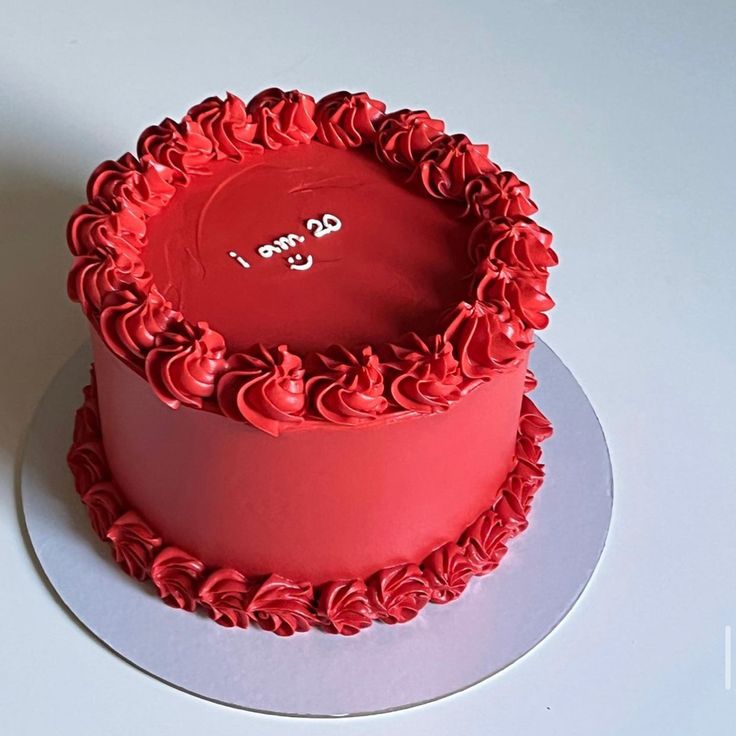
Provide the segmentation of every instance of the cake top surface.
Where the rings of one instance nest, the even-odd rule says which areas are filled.
[[[548,268],[556,263],[549,233],[529,218],[536,210],[527,185],[489,160],[488,147],[445,132],[443,123],[422,111],[385,112],[385,105],[363,93],[336,92],[317,102],[302,93],[269,89],[245,103],[233,95],[208,99],[191,109],[180,123],[168,119],[143,131],[136,152],[99,165],[88,182],[88,203],[74,212],[67,232],[74,258],[68,288],[110,349],[147,380],[160,398],[175,409],[181,405],[218,412],[271,433],[323,423],[356,425],[445,410],[480,382],[519,364],[553,303],[545,291]]]
[[[411,330],[425,334],[435,329],[441,313],[466,295],[470,266],[465,247],[473,224],[466,218],[459,219],[452,203],[432,200],[406,185],[403,173],[386,167],[370,153],[335,148],[318,142],[266,151],[242,161],[213,164],[210,175],[199,177],[169,203],[166,213],[151,219],[143,259],[161,293],[192,322],[205,321],[224,335],[231,350],[241,351],[258,342],[268,345],[286,343],[292,351],[322,350],[334,342],[345,346],[392,341]]]

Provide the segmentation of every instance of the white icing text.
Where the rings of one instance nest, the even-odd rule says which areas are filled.
[[[276,238],[270,243],[259,245],[256,249],[257,254],[264,259],[269,259],[277,255],[282,255],[299,246],[305,242],[307,236],[294,233],[287,233]],[[305,226],[309,234],[316,238],[322,238],[341,229],[342,223],[338,216],[327,213],[318,218],[311,218],[306,221]],[[297,253],[284,259],[290,270],[301,271],[309,270],[314,262],[313,255]],[[243,268],[250,269],[252,265],[234,250],[230,250],[227,254]]]

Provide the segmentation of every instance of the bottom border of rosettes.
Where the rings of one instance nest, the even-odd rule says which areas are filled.
[[[128,507],[110,475],[102,444],[94,372],[90,384],[84,388],[84,403],[76,412],[73,442],[67,458],[75,480],[75,487],[88,511],[92,527],[100,538],[111,545],[114,559],[127,574],[142,581],[150,578],[163,601],[171,606],[192,612],[200,606],[218,625],[245,628],[252,624],[283,637],[315,627],[333,634],[355,635],[375,621],[393,624],[411,621],[427,603],[445,604],[459,597],[472,577],[487,574],[497,567],[507,550],[507,542],[526,528],[531,502],[544,477],[540,444],[552,433],[550,424],[527,395],[523,400],[513,466],[495,503],[466,528],[458,540],[442,545],[417,564],[407,563],[380,570],[366,579],[332,581],[318,586],[285,578],[276,574],[250,578],[231,568],[210,568],[187,552],[164,541],[136,511]]]

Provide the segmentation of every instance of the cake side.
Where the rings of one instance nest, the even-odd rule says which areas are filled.
[[[377,569],[399,563],[415,562],[457,535],[483,510],[493,503],[512,464],[525,378],[525,364],[480,386],[448,412],[346,429],[325,424],[310,431],[284,433],[278,439],[220,416],[184,407],[175,413],[152,396],[144,381],[121,365],[98,338],[92,338],[102,431],[108,466],[124,498],[165,536],[212,565],[233,567],[248,575],[278,574],[318,585],[327,580],[366,576]]]
[[[353,636],[376,621],[391,624],[410,622],[427,603],[447,604],[463,593],[472,575],[486,575],[498,566],[511,539],[526,528],[532,501],[544,478],[540,443],[551,434],[551,426],[528,397],[523,400],[513,453],[513,463],[491,505],[483,510],[456,538],[436,547],[423,559],[382,568],[365,577],[352,577],[327,581],[317,585],[275,573],[252,577],[233,567],[216,567],[192,554],[187,547],[161,533],[158,527],[127,502],[110,471],[103,443],[95,376],[93,371],[91,384],[84,389],[85,401],[76,414],[73,443],[68,457],[75,481],[75,487],[88,511],[95,534],[111,545],[114,558],[126,573],[140,580],[151,579],[164,603],[190,612],[200,607],[219,625],[244,628],[254,624],[283,637],[317,626],[330,633]],[[533,378],[527,376],[527,388],[533,388]]]

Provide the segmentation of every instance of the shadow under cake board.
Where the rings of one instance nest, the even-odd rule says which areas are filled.
[[[462,598],[447,605],[429,605],[410,623],[394,626],[377,624],[353,637],[334,636],[315,630],[284,639],[258,629],[224,629],[202,615],[172,609],[161,602],[152,586],[128,578],[111,559],[110,548],[95,537],[75,491],[65,458],[71,439],[74,413],[81,401],[81,389],[88,381],[90,347],[82,346],[56,376],[40,402],[28,434],[21,471],[21,497],[27,529],[41,568],[69,611],[100,640],[124,659],[170,685],[218,703],[250,710],[294,716],[344,716],[390,711],[432,701],[470,687],[512,664],[543,640],[571,610],[593,573],[604,547],[612,511],[612,477],[605,437],[587,397],[568,369],[549,347],[538,339],[530,363],[540,382],[532,397],[552,422],[556,433],[543,446],[547,476],[533,503],[529,528],[511,543],[501,566],[487,577],[472,579]]]

